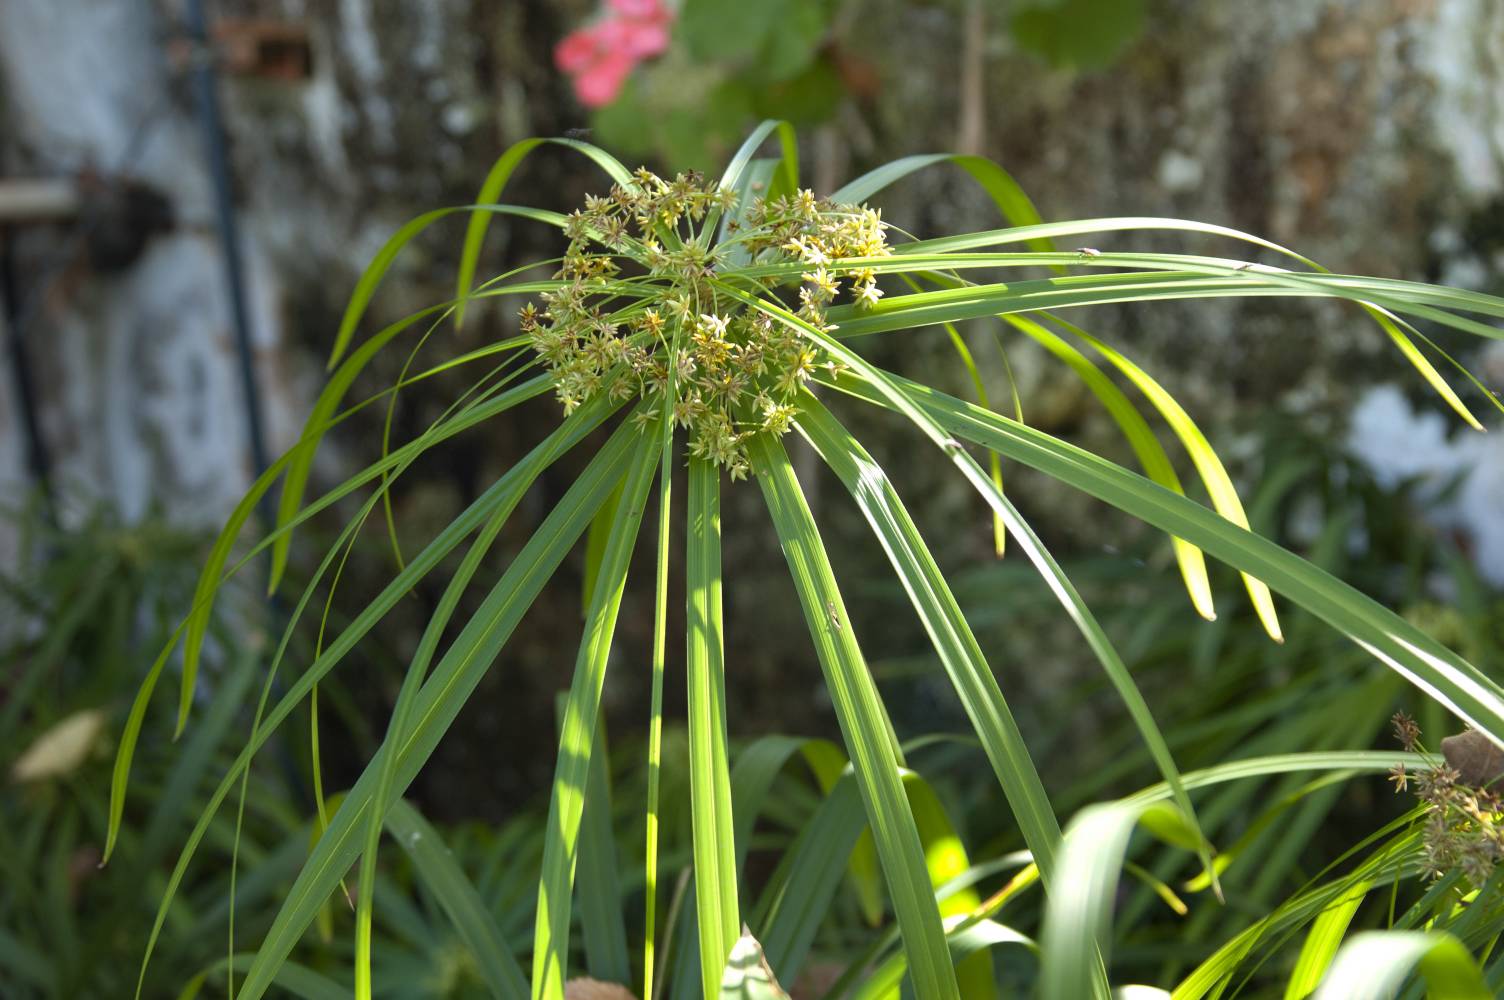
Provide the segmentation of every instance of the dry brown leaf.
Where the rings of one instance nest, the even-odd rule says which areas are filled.
[[[1483,734],[1471,729],[1459,734],[1441,740],[1441,751],[1449,766],[1458,772],[1461,783],[1475,787],[1484,787],[1492,784],[1504,775],[1504,751]]]
[[[11,770],[12,779],[19,782],[35,781],[68,775],[78,768],[88,756],[104,726],[107,717],[102,710],[92,709],[77,712],[65,718],[44,732],[14,763]]]
[[[564,996],[566,1000],[636,1000],[635,995],[619,984],[603,982],[586,977],[579,977],[571,980],[565,984]]]

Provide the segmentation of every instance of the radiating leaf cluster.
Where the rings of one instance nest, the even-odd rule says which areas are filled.
[[[712,1000],[725,988],[769,992],[800,970],[843,877],[855,884],[865,917],[894,924],[845,970],[831,995],[891,996],[903,980],[920,999],[982,995],[991,981],[990,948],[1033,942],[992,917],[1037,880],[1046,894],[1038,976],[1046,997],[1108,997],[1112,980],[1111,900],[1138,828],[1193,856],[1214,894],[1243,842],[1216,857],[1196,789],[1305,771],[1380,771],[1397,757],[1336,752],[1257,757],[1183,775],[1162,725],[1109,631],[1002,485],[1001,461],[1034,470],[1166,533],[1195,610],[1214,616],[1207,556],[1239,571],[1265,632],[1284,637],[1273,595],[1330,626],[1370,658],[1496,743],[1504,743],[1504,688],[1447,646],[1310,561],[1257,534],[1209,435],[1138,361],[1056,313],[1096,305],[1239,296],[1330,297],[1353,302],[1466,421],[1479,422],[1426,357],[1419,321],[1495,338],[1504,300],[1417,283],[1334,274],[1279,246],[1232,229],[1178,220],[1123,218],[1046,224],[1003,170],[974,156],[954,160],[989,194],[1012,227],[896,244],[867,199],[912,172],[950,158],[912,157],[871,172],[824,199],[800,187],[796,140],[788,126],[769,122],[751,135],[718,181],[630,172],[599,148],[554,139],[603,167],[613,186],[569,216],[499,202],[512,171],[541,141],[522,142],[499,159],[474,207],[430,213],[398,231],[361,280],[334,346],[335,371],[295,448],[257,482],[215,547],[186,622],[180,720],[191,710],[208,613],[222,584],[260,550],[272,550],[274,586],[282,582],[293,529],[344,498],[366,494],[297,597],[270,670],[275,674],[315,593],[336,587],[347,547],[417,459],[450,438],[549,392],[563,402],[564,420],[397,570],[396,576],[276,690],[268,679],[246,746],[223,776],[166,886],[154,940],[224,798],[244,785],[260,747],[400,600],[440,565],[456,565],[410,662],[378,750],[333,811],[253,955],[226,954],[224,969],[244,971],[237,995],[252,1000],[302,974],[290,959],[338,886],[358,862],[353,983],[362,1000],[379,992],[377,855],[384,835],[429,837],[401,800],[486,672],[508,669],[507,644],[529,607],[588,532],[584,620],[561,710],[558,749],[534,883],[530,994],[558,1000],[573,974],[580,937],[591,973]],[[1018,678],[993,663],[895,486],[836,407],[885,411],[914,432],[913,461],[952,467],[1009,536],[1100,667],[1162,784],[1134,798],[1089,806],[1066,829],[1005,695]],[[959,850],[955,827],[916,773],[863,648],[850,585],[838,579],[803,479],[781,436],[791,429],[808,441],[868,526],[931,645],[1030,853],[1030,865],[985,900],[954,882],[1002,870]],[[753,743],[736,758],[727,678],[738,667],[724,640],[721,471],[755,479],[785,558],[842,743]],[[1468,949],[1504,929],[1494,898],[1455,913],[1434,902],[1391,922],[1403,945],[1394,961],[1361,973],[1338,940],[1364,897],[1418,874],[1418,834],[1400,823],[1353,850],[1348,871],[1322,873],[1182,977],[1176,997],[1225,990],[1259,954],[1310,926],[1294,983],[1358,976],[1387,984],[1413,967],[1464,996],[1478,980]],[[964,348],[957,324],[973,320],[1039,343],[1081,378],[1125,434],[1146,477],[1002,414],[875,366],[861,337],[942,329]],[[607,681],[651,687],[643,819],[646,941],[624,956],[618,859],[609,849],[613,804],[600,734]],[[478,371],[471,388],[425,429],[316,499],[305,499],[317,446],[335,424],[407,384],[453,370]],[[674,529],[683,531],[690,850],[660,925],[663,688]],[[379,281],[407,241],[456,210],[470,213],[456,297],[355,341]],[[352,406],[344,398],[372,357],[400,337],[509,296],[524,297],[523,334],[425,368],[410,355],[400,386]],[[770,788],[795,752],[806,758],[820,798],[765,886],[751,886],[744,863]],[[491,991],[521,989],[521,971],[444,857],[408,850],[471,949],[503,949],[481,963]],[[505,217],[556,227],[568,245],[560,265],[540,261],[473,286],[489,221]],[[1201,254],[1055,251],[1057,237],[1146,231],[1181,232],[1279,256],[1285,267]],[[603,427],[577,478],[493,576],[497,538],[542,475]],[[653,648],[638,651],[616,633],[647,510],[657,502]],[[120,741],[108,829],[114,847],[147,705],[173,647],[150,669]],[[285,476],[276,528],[231,568],[241,526],[279,476]],[[1213,503],[1192,500],[1146,413],[1165,420]],[[1166,874],[1128,865],[1159,900],[1180,901]],[[688,503],[676,522],[669,499],[674,469],[688,462]],[[742,926],[750,924],[763,951],[754,962]],[[776,135],[781,155],[758,159],[760,145]],[[969,446],[998,457],[985,470]]]

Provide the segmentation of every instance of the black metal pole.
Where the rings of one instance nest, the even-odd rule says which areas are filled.
[[[259,477],[269,466],[258,381],[255,374],[248,305],[244,289],[243,267],[223,125],[218,98],[218,78],[201,0],[187,0],[185,7],[185,29],[193,50],[190,70],[209,173],[214,190],[216,218],[225,267],[225,280],[230,302],[254,476]],[[313,801],[284,733],[277,741],[276,756],[291,788],[296,789],[305,803]],[[258,502],[257,509],[264,530],[271,531],[275,522],[268,491]],[[276,593],[267,597],[267,608],[274,627],[287,619]],[[286,683],[279,677],[273,681],[273,694],[280,697]]]
[[[29,352],[24,336],[22,311],[16,286],[11,234],[0,233],[0,295],[5,313],[6,345],[24,440],[26,463],[43,503],[42,513],[49,524],[56,524],[55,501],[51,484],[51,463],[41,431]]]
[[[229,296],[254,476],[259,476],[269,465],[263,429],[263,414],[255,371],[248,308],[243,279],[243,263],[233,202],[233,195],[218,96],[218,81],[201,0],[187,0],[185,12],[186,30],[193,49],[191,74],[208,167],[214,191],[217,226],[224,260],[226,288]],[[269,511],[264,497],[260,508],[264,518]]]

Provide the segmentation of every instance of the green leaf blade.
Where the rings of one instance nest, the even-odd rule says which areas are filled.
[[[856,641],[818,532],[783,447],[765,434],[754,437],[749,453],[791,571],[851,757],[891,897],[910,958],[910,975],[919,1000],[959,1000],[958,988],[915,825],[899,780],[897,758],[885,712]]]
[[[977,733],[1019,823],[1023,835],[1047,883],[1054,870],[1054,852],[1061,833],[1046,792],[1021,733],[992,672],[943,575],[885,473],[851,434],[810,394],[802,398],[799,429],[851,493],[881,543],[927,632]]]
[[[563,996],[571,918],[571,899],[584,797],[609,653],[625,584],[630,554],[640,526],[646,495],[657,467],[659,440],[626,427],[634,438],[625,486],[602,557],[563,718],[539,884],[531,989],[534,1000],[560,1000]]]
[[[702,982],[705,1000],[713,1000],[719,990],[727,958],[738,938],[741,924],[737,892],[737,869],[726,732],[725,665],[721,599],[720,468],[715,463],[693,457],[689,463],[686,563],[687,688],[692,834]]]

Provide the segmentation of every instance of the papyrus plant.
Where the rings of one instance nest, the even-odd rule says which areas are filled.
[[[563,721],[539,885],[530,989],[535,997],[559,998],[566,979],[575,866],[600,701],[631,552],[641,544],[657,548],[649,762],[656,760],[661,721],[671,533],[684,532],[694,888],[702,994],[715,997],[744,919],[727,752],[720,518],[722,488],[760,490],[785,553],[864,808],[917,997],[959,996],[946,930],[902,778],[905,761],[787,450],[787,434],[802,436],[845,487],[891,562],[984,749],[1049,896],[1053,926],[1082,925],[1047,937],[1045,980],[1054,996],[1105,992],[1108,977],[1092,923],[1126,830],[1111,813],[1104,851],[1076,848],[1064,866],[1057,817],[1004,697],[1009,677],[991,667],[899,495],[842,416],[871,406],[901,416],[932,461],[950,464],[992,510],[999,534],[1037,569],[1117,690],[1165,782],[1163,790],[1214,887],[1217,879],[1190,800],[1154,718],[1105,632],[985,463],[1000,454],[1167,533],[1196,611],[1213,614],[1204,556],[1235,566],[1268,633],[1281,636],[1271,590],[1320,618],[1493,740],[1504,738],[1504,689],[1416,627],[1294,554],[1251,532],[1226,470],[1189,415],[1121,347],[1104,343],[1058,314],[1097,304],[1231,296],[1332,297],[1352,301],[1471,425],[1478,423],[1425,357],[1414,318],[1493,338],[1504,300],[1404,281],[1335,274],[1268,241],[1221,227],[1161,218],[1112,218],[1045,224],[1005,172],[980,157],[920,156],[896,161],[825,194],[801,189],[792,130],[772,122],[755,131],[717,180],[632,173],[602,150],[573,140],[530,140],[510,148],[491,172],[474,206],[429,212],[398,231],[359,282],[332,349],[332,374],[299,443],[256,483],[225,528],[179,636],[184,648],[179,725],[187,724],[209,608],[225,578],[267,548],[278,585],[297,526],[337,501],[363,490],[366,497],[293,605],[288,636],[395,480],[425,451],[536,396],[557,396],[561,420],[393,577],[264,708],[181,856],[179,879],[216,808],[243,780],[256,750],[397,601],[453,551],[464,553],[413,656],[379,751],[335,809],[240,983],[238,997],[262,997],[319,909],[358,860],[355,992],[370,996],[372,885],[382,825],[558,565],[593,525],[592,586]],[[1122,428],[1143,467],[1142,476],[1001,414],[874,366],[859,348],[875,335],[925,336],[963,320],[993,318],[1043,346],[1077,372]],[[326,432],[357,407],[392,400],[401,386],[453,368],[483,372],[439,420],[315,500],[305,496],[315,450]],[[961,168],[988,192],[1013,227],[923,240],[899,236],[867,202],[911,172],[945,163]],[[470,218],[455,298],[357,339],[365,308],[394,257],[422,229],[456,212]],[[388,395],[350,406],[344,398],[358,372],[399,338],[437,329],[496,299],[521,312],[522,334],[404,376]],[[450,620],[502,526],[542,471],[601,426],[612,432],[464,623]],[[541,141],[562,144],[592,159],[606,175],[601,194],[570,215],[499,202],[510,173]],[[496,216],[558,228],[568,249],[475,285],[484,232]],[[1233,256],[1056,250],[1053,241],[1113,232],[1120,244],[1146,229],[1222,239]],[[1136,405],[1104,373],[1101,362],[1127,377],[1187,449],[1216,509],[1187,500],[1169,458]],[[110,814],[117,832],[145,708],[172,650],[149,673],[121,741]],[[653,995],[656,787],[649,781],[643,991]],[[277,527],[228,570],[231,551],[256,502],[281,479]],[[688,489],[677,517],[670,491],[674,467],[688,464]],[[756,158],[769,138],[779,154]]]

